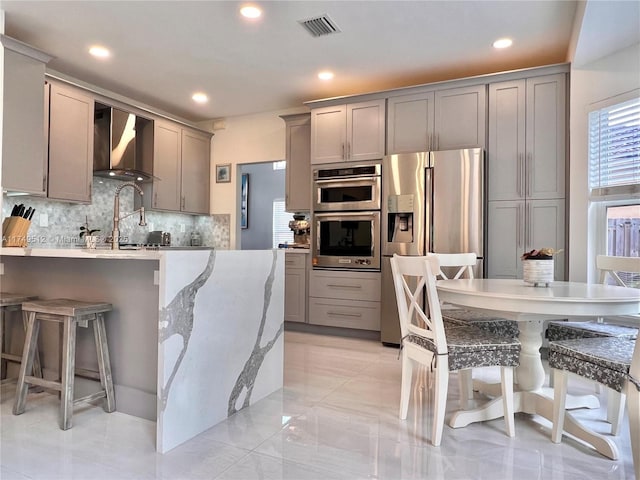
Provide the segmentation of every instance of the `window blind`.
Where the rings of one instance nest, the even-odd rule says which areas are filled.
[[[592,199],[604,198],[616,195],[631,195],[640,193],[640,98],[635,98],[630,100],[590,112],[589,117],[589,134],[590,186]]]
[[[285,203],[284,199],[277,199],[273,201],[273,216],[272,220],[273,238],[273,248],[277,248],[279,244],[288,243],[293,242],[293,234],[288,225],[290,220],[292,219],[291,214],[285,211]]]

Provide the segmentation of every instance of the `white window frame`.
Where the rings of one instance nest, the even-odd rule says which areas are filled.
[[[590,202],[603,201],[628,200],[636,198],[640,199],[640,181],[636,184],[598,188],[591,190],[591,166],[592,160],[589,154],[588,165],[589,172],[588,175],[588,186],[590,194]],[[592,113],[601,110],[636,99],[640,99],[640,89],[633,90],[592,104],[588,107],[587,118],[587,152],[590,152],[591,132],[591,123],[590,118]]]
[[[589,157],[588,162],[589,173],[587,176],[587,188],[590,192],[589,197],[589,215],[588,222],[589,232],[593,229],[595,236],[595,254],[607,254],[607,208],[617,206],[638,205],[640,209],[640,189],[637,185],[630,188],[616,189],[612,189],[604,195],[592,194],[590,189],[591,181],[590,173],[591,165],[591,160]],[[590,130],[589,116],[591,112],[612,106],[636,98],[640,97],[640,88],[635,90],[600,101],[590,105],[587,112],[587,142],[590,142]],[[595,259],[592,264],[592,274],[595,275]],[[592,278],[598,278],[597,275]]]

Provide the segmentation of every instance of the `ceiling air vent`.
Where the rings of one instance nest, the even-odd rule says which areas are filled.
[[[330,34],[338,33],[341,31],[332,19],[326,14],[325,14],[304,20],[297,21],[313,36],[317,37]]]

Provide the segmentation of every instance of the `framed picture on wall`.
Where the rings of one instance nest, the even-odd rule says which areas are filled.
[[[249,175],[250,174],[246,173],[241,175],[241,204],[240,225],[242,229],[248,228],[248,197],[249,179]]]
[[[231,164],[220,164],[216,166],[216,183],[227,183],[231,182]]]

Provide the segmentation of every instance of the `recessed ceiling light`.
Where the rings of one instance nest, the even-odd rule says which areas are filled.
[[[245,18],[254,19],[258,18],[262,15],[262,10],[256,6],[252,5],[243,6],[240,10],[241,15],[245,17]]]
[[[208,97],[206,94],[202,93],[194,93],[192,96],[192,98],[195,102],[200,103],[205,103],[208,101]]]
[[[501,49],[510,47],[512,45],[513,41],[509,38],[502,38],[497,40],[493,43],[493,47],[497,49]]]
[[[330,80],[334,77],[334,73],[329,71],[323,71],[318,74],[318,78],[322,80]]]
[[[93,46],[89,48],[89,53],[95,57],[102,58],[106,58],[110,56],[110,52],[107,48],[100,46]]]

